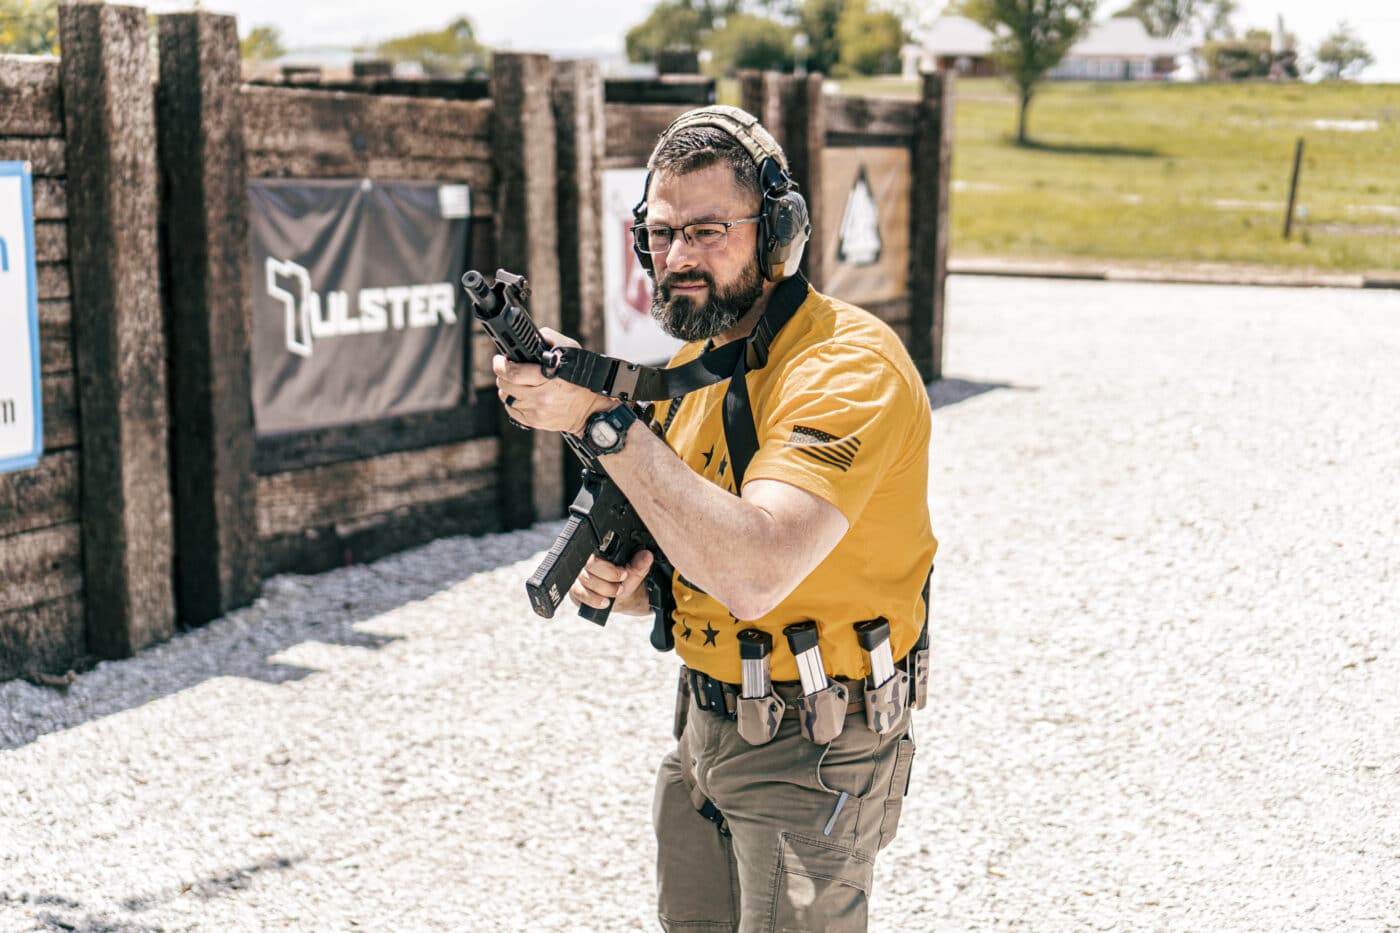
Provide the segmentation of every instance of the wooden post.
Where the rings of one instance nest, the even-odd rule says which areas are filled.
[[[766,100],[765,93],[766,89],[764,72],[744,70],[738,72],[737,77],[739,83],[740,99],[740,107],[759,118],[762,123]]]
[[[556,194],[556,135],[552,104],[552,65],[544,54],[497,52],[493,57],[493,158],[497,181],[497,260],[502,268],[527,275],[533,292],[528,307],[539,326],[561,327]],[[501,516],[506,528],[522,528],[537,520],[556,518],[563,514],[563,442],[548,432],[524,432],[503,422],[499,461]]]
[[[73,317],[81,417],[82,541],[89,650],[101,657],[123,657],[173,633],[174,611],[171,580],[172,546],[165,369],[166,349],[161,314],[155,126],[148,29],[144,9],[96,2],[60,5],[61,81],[65,108]]]
[[[804,254],[802,268],[808,279],[818,290],[822,286],[824,249],[823,237],[824,207],[821,195],[823,182],[822,157],[825,145],[826,125],[822,74],[783,78],[781,124],[776,135],[788,158],[792,176],[797,182],[807,202],[812,226],[811,240]]]
[[[562,331],[577,338],[586,347],[602,353],[605,341],[602,223],[602,165],[604,157],[604,88],[601,70],[595,61],[575,60],[556,63],[553,89],[555,121],[558,138],[558,233]]]
[[[1294,214],[1294,210],[1304,149],[1304,139],[1299,137],[1296,144],[1295,153],[1289,192],[1283,236],[1286,240],[1290,238]]]
[[[170,337],[178,352],[172,355],[170,373],[178,611],[186,624],[203,624],[253,600],[261,589],[256,518],[255,440],[251,399],[247,202],[237,19],[198,11],[159,16],[159,146],[165,183],[163,213],[169,287],[166,310]]]
[[[924,73],[913,147],[910,216],[910,353],[925,383],[941,378],[943,367],[943,335],[949,225],[953,115],[953,73]]]
[[[779,143],[788,159],[791,174],[798,183],[808,204],[812,225],[812,238],[803,258],[802,269],[814,286],[820,288],[822,279],[822,153],[825,145],[826,119],[821,75],[791,76],[773,72],[742,72],[740,77],[742,108],[754,114]]]
[[[584,347],[603,353],[605,342],[602,166],[605,155],[604,81],[597,62],[569,59],[555,64],[553,96],[558,158],[558,234],[562,332],[579,340]],[[563,456],[562,493],[571,500],[581,487],[581,474],[574,456]]]

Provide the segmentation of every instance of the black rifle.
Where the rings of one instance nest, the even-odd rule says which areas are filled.
[[[526,585],[533,610],[543,618],[551,618],[593,552],[612,563],[625,566],[639,550],[649,550],[655,558],[645,582],[653,618],[652,644],[658,651],[670,650],[674,644],[670,621],[674,603],[671,582],[673,569],[638,514],[586,446],[577,437],[562,435],[582,465],[582,487],[569,508],[569,520]],[[523,303],[530,291],[524,278],[501,269],[496,272],[494,286],[488,286],[483,276],[475,270],[467,272],[462,280],[476,317],[501,353],[514,362],[539,364],[547,377],[553,377],[558,367],[558,355],[547,345]],[[599,625],[605,625],[611,609],[611,600],[606,608],[580,607],[580,616]]]

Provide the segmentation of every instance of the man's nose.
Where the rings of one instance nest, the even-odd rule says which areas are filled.
[[[666,254],[666,268],[672,271],[683,271],[693,268],[698,265],[697,250],[688,242],[683,234],[677,231]]]

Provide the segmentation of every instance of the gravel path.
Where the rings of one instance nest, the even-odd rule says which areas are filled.
[[[878,863],[874,931],[988,930],[1400,931],[1400,296],[1390,293],[953,278],[950,289],[948,381],[935,386],[933,512],[942,547],[935,583],[935,703],[916,718],[920,749],[901,834]],[[64,693],[13,681],[0,688],[0,930],[342,930],[597,931],[654,929],[649,814],[653,766],[667,747],[675,660],[647,648],[643,621],[617,620],[603,631],[569,616],[547,623],[530,615],[522,586],[552,528],[486,538],[447,540],[367,566],[270,581],[258,604],[127,661],[100,665]]]

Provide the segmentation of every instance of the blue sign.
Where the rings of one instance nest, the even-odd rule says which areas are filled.
[[[31,169],[26,162],[0,162],[0,473],[35,467],[42,453],[42,403]]]

